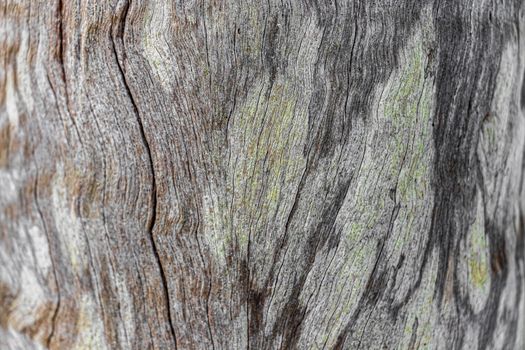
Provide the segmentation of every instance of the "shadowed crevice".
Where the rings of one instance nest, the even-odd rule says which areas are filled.
[[[148,235],[159,270],[162,283],[163,294],[166,301],[166,309],[168,317],[170,330],[176,350],[177,348],[177,339],[173,324],[168,285],[166,276],[155,240],[154,231],[156,221],[157,203],[157,189],[155,169],[153,158],[153,153],[151,149],[150,144],[147,138],[143,121],[140,115],[138,107],[131,90],[121,60],[124,62],[126,58],[125,52],[122,52],[120,58],[117,48],[116,41],[120,41],[123,48],[124,46],[123,42],[127,16],[130,5],[129,0],[120,0],[116,7],[121,6],[120,14],[116,28],[112,29],[111,37],[112,41],[112,47],[119,72],[121,76],[124,87],[131,103],[136,117],[142,142],[145,148],[147,157],[147,161],[151,176],[151,207],[152,205],[151,214],[147,223],[147,229]]]

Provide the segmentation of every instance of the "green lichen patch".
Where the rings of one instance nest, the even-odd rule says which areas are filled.
[[[434,155],[432,135],[432,116],[434,108],[435,85],[425,72],[429,64],[428,52],[431,32],[419,31],[413,35],[399,54],[400,66],[393,71],[388,81],[377,92],[377,114],[371,117],[367,126],[366,149],[360,170],[350,193],[349,217],[344,227],[346,235],[346,259],[364,273],[367,269],[366,261],[359,258],[359,252],[365,251],[371,256],[376,256],[378,248],[378,238],[383,239],[383,261],[389,266],[398,264],[402,253],[404,261],[391,288],[399,293],[400,300],[408,288],[407,281],[417,273],[419,266],[413,251],[424,245],[422,232],[428,232],[431,220],[434,195],[430,185]],[[435,306],[433,299],[437,267],[433,260],[426,268],[423,281],[411,301],[405,306],[409,311],[407,322],[398,330],[406,332],[402,345],[408,346],[414,332],[419,348],[431,347],[433,319],[428,316],[433,313]],[[341,308],[339,317],[344,318],[352,308],[351,303]],[[343,268],[339,272],[341,281],[347,281],[347,272]],[[359,286],[355,279],[352,285]],[[419,326],[414,327],[416,318]]]
[[[276,81],[273,85],[263,84],[252,89],[233,113],[228,128],[229,158],[222,160],[227,170],[226,199],[208,200],[206,206],[215,208],[208,210],[205,216],[208,227],[215,227],[212,241],[212,245],[217,247],[218,254],[227,256],[229,250],[234,249],[242,252],[246,252],[249,241],[263,239],[268,232],[273,233],[272,227],[284,212],[288,210],[282,202],[283,196],[290,196],[305,166],[305,161],[302,151],[307,130],[305,126],[307,122],[306,105],[298,102],[301,98],[299,90],[287,81]],[[217,207],[219,202],[223,202],[221,209]]]
[[[392,211],[393,201],[401,207],[397,220],[404,223],[395,230],[405,232],[395,239],[397,248],[402,249],[410,239],[411,231],[419,227],[418,221],[425,217],[429,209],[425,204],[430,201],[432,194],[430,183],[431,170],[433,159],[432,126],[431,117],[433,110],[434,85],[426,79],[425,68],[428,64],[427,49],[419,32],[400,54],[400,61],[404,63],[393,72],[381,95],[382,99],[378,103],[381,108],[368,133],[367,148],[358,182],[352,211],[355,213],[347,230],[347,240],[352,242],[371,231],[377,225],[384,225]]]
[[[484,217],[482,204],[478,202],[478,208],[476,218],[474,222],[471,226],[467,235],[468,239],[467,243],[468,251],[468,270],[469,282],[471,287],[471,296],[479,299],[486,292],[488,292],[488,284],[490,280],[489,271],[488,248],[488,243],[484,228]],[[477,200],[481,203],[481,198]]]

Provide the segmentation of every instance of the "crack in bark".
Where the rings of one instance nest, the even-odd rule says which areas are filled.
[[[57,57],[60,68],[60,73],[62,80],[64,84],[64,91],[65,105],[68,116],[71,121],[73,125],[79,141],[83,147],[83,143],[77,123],[73,116],[72,109],[70,105],[70,95],[69,97],[67,78],[65,67],[65,63],[66,51],[64,48],[65,39],[64,38],[64,4],[63,0],[58,0],[57,5],[56,11],[58,20],[58,29],[57,27],[58,40]],[[58,105],[58,98],[56,98],[56,94],[53,85],[49,82],[55,96],[57,107],[58,112],[60,113],[60,109]]]
[[[152,246],[155,259],[158,265],[162,284],[163,293],[166,300],[166,306],[170,331],[174,341],[175,349],[177,349],[177,339],[172,319],[171,308],[167,279],[157,245],[153,233],[156,221],[157,201],[157,190],[156,177],[152,151],[148,140],[146,136],[145,129],[137,104],[134,98],[123,67],[120,61],[115,41],[115,37],[121,40],[124,47],[124,35],[126,20],[130,5],[130,0],[124,0],[122,7],[121,13],[118,19],[118,26],[115,33],[111,34],[112,46],[119,72],[121,76],[123,84],[134,110],[139,128],[139,132],[147,154],[148,165],[151,175],[152,186],[151,201],[152,208],[150,217],[147,224],[147,228],[148,236]],[[123,62],[125,58],[125,52],[123,52],[122,58]]]
[[[53,310],[51,318],[51,329],[48,335],[46,341],[46,345],[48,349],[54,336],[60,307],[61,303],[61,297],[59,285],[57,276],[56,272],[55,263],[53,260],[53,256],[49,248],[49,255],[51,259],[52,265],[53,275],[55,283],[57,290],[57,302]],[[51,242],[48,229],[44,219],[43,213],[39,204],[38,197],[38,169],[35,165],[36,172],[33,195],[34,197],[35,205],[43,226],[49,246]]]

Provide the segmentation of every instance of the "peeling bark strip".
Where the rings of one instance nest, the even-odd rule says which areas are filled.
[[[326,1],[143,1],[135,0],[63,1],[0,0],[0,349],[525,349],[525,4],[522,0]]]

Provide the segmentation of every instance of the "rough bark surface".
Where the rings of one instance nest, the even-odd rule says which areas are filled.
[[[168,1],[164,0],[0,0],[0,349],[525,349],[525,25],[523,0],[354,0],[350,1],[292,0],[243,1],[237,0]]]

